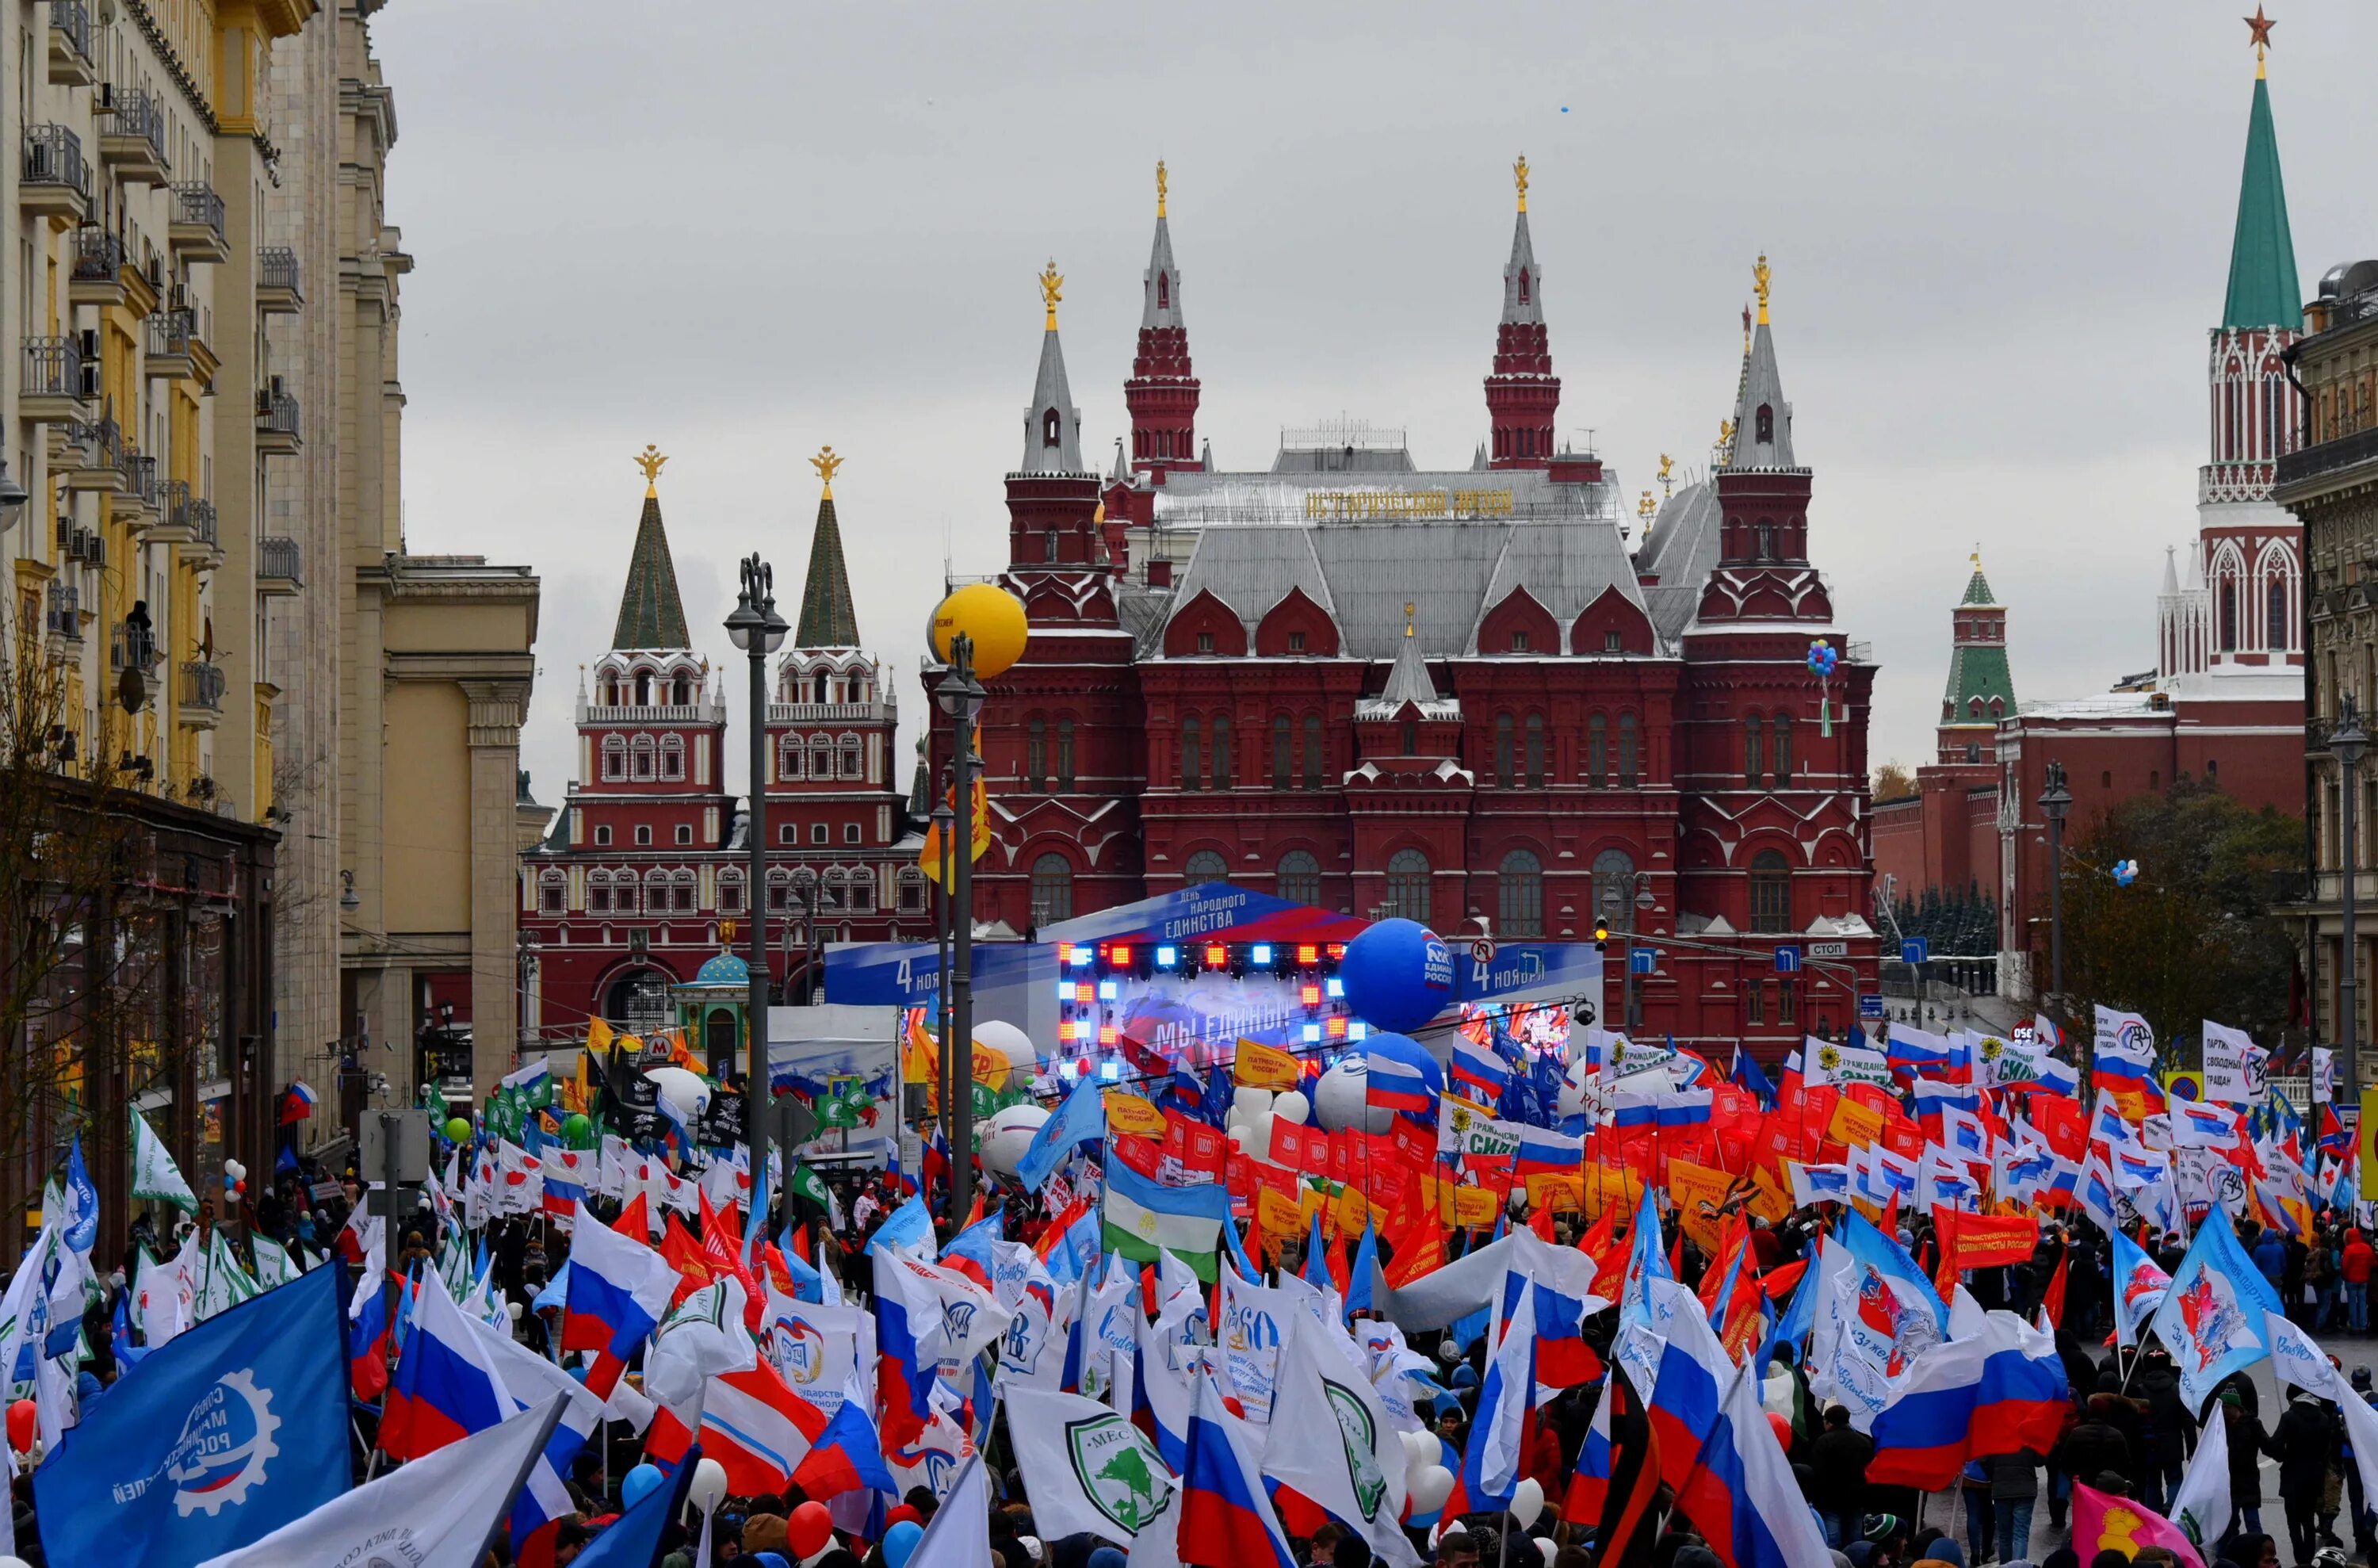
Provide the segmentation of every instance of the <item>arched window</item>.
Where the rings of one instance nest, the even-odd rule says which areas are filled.
[[[1170,298],[1169,273],[1159,271],[1157,282],[1158,285],[1158,303],[1159,309],[1170,309]]]
[[[652,705],[653,688],[653,676],[650,670],[637,670],[634,676],[634,700],[637,706],[648,706]]]
[[[1411,718],[1404,718],[1399,725],[1400,751],[1404,757],[1414,757],[1418,755],[1417,720]]]
[[[779,742],[778,777],[780,781],[800,779],[804,771],[804,750],[799,737],[788,735],[782,738]]]
[[[2219,648],[2224,652],[2236,652],[2240,643],[2238,621],[2239,605],[2236,580],[2225,576],[2219,585],[2218,604]]]
[[[833,747],[827,737],[818,736],[811,739],[810,746],[810,772],[812,778],[831,781],[835,776]]]
[[[1400,917],[1426,923],[1431,917],[1431,868],[1427,857],[1417,849],[1407,849],[1397,851],[1389,860],[1386,875],[1387,913],[1391,917]]]
[[[610,913],[611,891],[608,875],[599,869],[587,873],[585,896],[587,911],[591,913]]]
[[[601,705],[607,706],[620,706],[621,689],[615,674],[606,674],[600,684]]]
[[[1531,296],[1531,281],[1529,269],[1522,267],[1519,271],[1517,278],[1519,302],[1523,305],[1529,304]]]
[[[1218,715],[1213,718],[1211,740],[1211,785],[1217,790],[1230,790],[1233,785],[1231,719],[1225,715]]]
[[[695,873],[689,869],[677,872],[672,878],[672,908],[679,912],[692,912],[697,907],[697,881]]]
[[[1498,875],[1498,935],[1516,937],[1533,937],[1543,935],[1543,874],[1539,858],[1527,850],[1513,850],[1502,859]]]
[[[1618,755],[1617,767],[1618,783],[1621,788],[1635,788],[1639,777],[1638,720],[1632,710],[1622,711],[1619,717]]]
[[[741,872],[730,868],[720,870],[717,887],[717,906],[719,913],[730,915],[741,913],[744,908],[744,883]]]
[[[1190,855],[1184,869],[1184,883],[1191,887],[1224,880],[1227,874],[1227,865],[1222,856],[1215,850],[1202,850]]]
[[[1042,718],[1034,716],[1027,723],[1027,753],[1024,773],[1027,790],[1045,791],[1047,776],[1046,725]]]
[[[1596,712],[1589,717],[1587,728],[1586,764],[1586,782],[1590,788],[1603,788],[1607,782],[1607,725],[1604,714]]]
[[[1514,729],[1512,718],[1507,712],[1495,717],[1494,768],[1496,785],[1507,790],[1515,785]]]
[[[1545,737],[1543,718],[1541,714],[1531,712],[1526,718],[1524,759],[1527,787],[1532,790],[1542,789],[1544,783],[1545,765]]]
[[[631,769],[632,778],[638,781],[651,780],[655,776],[655,742],[651,735],[638,735],[631,743]]]
[[[1771,443],[1774,438],[1774,417],[1771,404],[1762,403],[1756,411],[1756,440],[1759,443]]]
[[[1051,526],[1044,529],[1043,540],[1044,544],[1044,558],[1047,562],[1055,563],[1060,560],[1060,534],[1056,527]]]
[[[1747,787],[1756,789],[1761,786],[1764,772],[1763,756],[1763,729],[1760,718],[1754,714],[1745,719],[1745,777]]]
[[[1778,713],[1773,718],[1771,733],[1773,767],[1775,783],[1778,788],[1787,787],[1791,782],[1794,764],[1793,746],[1793,721],[1787,714]]]
[[[1075,722],[1070,718],[1062,718],[1058,725],[1056,771],[1058,790],[1070,792],[1075,784]]]
[[[660,776],[664,780],[676,781],[683,780],[685,773],[684,742],[680,736],[670,734],[663,738],[660,746]]]
[[[1771,522],[1762,521],[1756,525],[1755,531],[1757,542],[1757,560],[1771,561],[1779,559],[1776,547],[1776,528]]]
[[[2004,706],[2003,699],[1994,696],[1989,703],[1989,715],[1994,720],[2003,717]]]
[[[839,737],[841,776],[849,779],[862,779],[865,775],[863,746],[860,737],[855,733],[846,732]]]
[[[1275,714],[1271,727],[1272,754],[1272,783],[1275,790],[1284,790],[1292,787],[1293,761],[1291,728],[1289,715],[1283,711]]]
[[[877,887],[874,874],[867,868],[852,869],[848,874],[846,908],[852,912],[871,913],[875,910]]]
[[[827,672],[821,670],[815,674],[811,686],[812,694],[811,699],[813,703],[823,706],[830,701],[830,678]]]
[[[543,873],[539,880],[539,911],[546,914],[559,914],[565,912],[567,888],[565,873],[556,870]]]
[[[1202,759],[1200,721],[1190,716],[1183,720],[1181,728],[1181,761],[1180,778],[1182,790],[1193,791],[1201,788]]]
[[[1052,851],[1041,854],[1033,862],[1030,879],[1032,917],[1036,925],[1052,923],[1071,919],[1074,911],[1073,896],[1074,873],[1070,862],[1063,854]]]
[[[1322,788],[1323,767],[1323,746],[1321,719],[1317,714],[1307,713],[1303,720],[1303,763],[1304,789],[1316,791]]]
[[[1276,887],[1277,896],[1289,903],[1305,906],[1317,906],[1321,896],[1319,862],[1309,852],[1301,850],[1289,851],[1279,862]]]
[[[2275,573],[2268,579],[2266,589],[2266,609],[2265,647],[2273,651],[2281,651],[2288,647],[2288,597],[2285,578]]]
[[[1608,920],[1613,931],[1632,932],[1636,929],[1637,910],[1634,902],[1636,869],[1632,857],[1624,850],[1614,848],[1598,852],[1591,865],[1592,915]]]
[[[790,874],[787,868],[773,867],[767,872],[766,889],[766,909],[773,913],[783,913],[790,908]]]
[[[671,701],[673,705],[680,706],[690,706],[693,702],[691,678],[687,673],[680,671],[673,678],[671,687]]]
[[[1749,866],[1750,929],[1754,934],[1788,934],[1794,929],[1791,911],[1791,882],[1788,862],[1780,850],[1767,850],[1755,854]]]
[[[645,913],[655,915],[665,915],[672,909],[668,873],[655,868],[645,873],[644,883]]]
[[[926,905],[926,882],[920,870],[912,865],[902,868],[898,880],[898,896],[900,911],[905,914],[921,912]]]
[[[1060,415],[1056,408],[1051,407],[1044,410],[1042,417],[1042,437],[1044,447],[1058,448],[1062,441]],[[1054,559],[1053,552],[1051,559]]]
[[[601,777],[607,781],[617,781],[625,778],[626,743],[622,737],[615,733],[606,737],[602,743]]]

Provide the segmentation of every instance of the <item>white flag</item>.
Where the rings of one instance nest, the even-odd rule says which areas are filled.
[[[1330,1345],[1332,1333],[1304,1313],[1291,1314],[1278,1366],[1275,1398],[1263,1464],[1263,1474],[1296,1490],[1339,1521],[1359,1530],[1375,1555],[1403,1568],[1416,1568],[1421,1560],[1399,1526],[1405,1500],[1406,1462],[1400,1438],[1368,1380],[1352,1363],[1350,1345]]]
[[[2172,1499],[2168,1517],[2202,1549],[2219,1538],[2232,1512],[2227,1422],[2216,1401],[2214,1414],[2204,1425],[2195,1452]]]
[[[966,1463],[921,1538],[918,1540],[909,1559],[915,1568],[999,1568],[990,1546],[988,1524],[991,1496],[981,1456],[978,1453]]]
[[[362,1562],[377,1557],[415,1568],[478,1568],[565,1405],[558,1399],[444,1447],[335,1499],[241,1550],[210,1559],[199,1568],[285,1568],[288,1564]]]
[[[2246,1032],[2205,1019],[2203,1025],[2204,1098],[2209,1102],[2261,1106],[2267,1092],[2267,1052],[2254,1043]]]
[[[132,1191],[133,1198],[172,1204],[195,1215],[198,1201],[165,1148],[137,1108],[128,1112],[132,1123],[134,1170]]]
[[[1035,1524],[1051,1540],[1087,1532],[1127,1549],[1162,1515],[1179,1483],[1153,1443],[1130,1419],[1099,1402],[1060,1393],[1020,1386],[1006,1394],[1010,1435],[1015,1441],[1016,1464],[1033,1504]]]

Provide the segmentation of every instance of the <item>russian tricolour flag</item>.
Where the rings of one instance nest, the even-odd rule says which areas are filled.
[[[679,1272],[658,1252],[600,1224],[581,1202],[575,1212],[569,1294],[563,1326],[563,1349],[603,1351],[625,1362],[665,1316],[679,1281]]]
[[[395,1460],[417,1459],[474,1433],[500,1424],[521,1408],[509,1393],[479,1335],[458,1309],[441,1276],[425,1269],[402,1346],[393,1381],[389,1389],[378,1440],[380,1448]]]
[[[1456,1036],[1448,1074],[1471,1100],[1489,1106],[1495,1104],[1508,1087],[1512,1069],[1490,1045],[1482,1044],[1463,1036]]]
[[[1417,1118],[1432,1118],[1435,1113],[1435,1098],[1428,1080],[1418,1066],[1387,1051],[1365,1046],[1367,1076],[1366,1103],[1369,1108],[1383,1108]]]
[[[1952,1485],[1969,1458],[2053,1445],[2070,1402],[2070,1387],[2051,1337],[2007,1312],[1988,1312],[1981,1332],[1969,1338],[1934,1345],[1918,1357],[1911,1372],[1892,1392],[1872,1425],[1877,1452],[1868,1464],[1868,1482],[1939,1490]]]
[[[1195,1373],[1195,1391],[1190,1420],[1178,1526],[1181,1539],[1197,1541],[1201,1560],[1255,1568],[1296,1568],[1295,1559],[1263,1484],[1255,1444],[1225,1408],[1209,1369]]]
[[[1514,1160],[1514,1176],[1522,1180],[1531,1175],[1555,1174],[1577,1175],[1582,1167],[1583,1140],[1536,1127],[1524,1127]]]

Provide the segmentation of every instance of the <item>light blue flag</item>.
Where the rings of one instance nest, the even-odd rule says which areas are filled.
[[[67,1212],[61,1218],[61,1232],[69,1249],[88,1259],[97,1237],[99,1216],[99,1195],[89,1174],[78,1132],[71,1144],[63,1189]]]
[[[248,1545],[345,1492],[350,1485],[349,1393],[340,1269],[318,1268],[207,1320],[156,1349],[94,1405],[32,1478],[42,1543],[52,1562],[194,1564]]]
[[[1771,1359],[1775,1353],[1788,1345],[1793,1351],[1796,1361],[1805,1356],[1808,1337],[1814,1328],[1816,1301],[1822,1289],[1817,1260],[1813,1256],[1794,1291],[1788,1309],[1776,1323],[1764,1346],[1765,1355]]]
[[[2171,1279],[2126,1233],[2118,1230],[2113,1236],[2113,1272],[2112,1286],[2119,1345],[2129,1347],[2138,1345],[2141,1329],[2165,1299]]]
[[[881,1256],[894,1245],[920,1249],[928,1260],[938,1257],[938,1248],[931,1219],[921,1196],[911,1196],[884,1220],[869,1243],[867,1252],[870,1257]]]
[[[1373,1306],[1373,1280],[1377,1271],[1377,1252],[1375,1228],[1366,1221],[1365,1227],[1353,1257],[1344,1309],[1349,1320],[1359,1314],[1370,1312]]]
[[[1889,1376],[1894,1376],[1927,1348],[1948,1339],[1948,1311],[1935,1287],[1896,1239],[1884,1234],[1851,1207],[1844,1212],[1835,1238],[1851,1255],[1855,1293],[1852,1310],[1844,1316],[1845,1337]]]
[[[1043,1123],[1017,1164],[1018,1179],[1027,1191],[1038,1192],[1081,1141],[1104,1138],[1108,1132],[1099,1079],[1094,1076],[1082,1079],[1068,1094],[1057,1113]]]
[[[2181,1396],[2192,1412],[2201,1410],[2216,1384],[2269,1354],[2271,1343],[2265,1314],[2284,1312],[2278,1296],[2237,1239],[2225,1209],[2216,1202],[2203,1221],[2150,1326],[2173,1357],[2180,1374]]]

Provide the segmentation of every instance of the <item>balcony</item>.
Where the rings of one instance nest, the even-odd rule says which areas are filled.
[[[124,478],[114,504],[114,515],[137,528],[154,523],[159,514],[161,499],[157,460],[126,444],[117,461]]]
[[[223,559],[216,511],[211,502],[204,500],[193,500],[188,506],[186,534],[177,542],[176,554],[178,560],[195,566],[199,572],[210,572],[220,566]]]
[[[61,459],[67,488],[73,490],[112,494],[123,488],[124,474],[119,463],[123,443],[121,429],[111,417],[102,416],[99,421],[52,427],[64,433]]]
[[[302,587],[300,546],[295,539],[267,535],[258,540],[256,571],[256,587],[259,595],[283,597],[298,594]]]
[[[88,216],[91,205],[90,176],[79,138],[70,128],[54,123],[26,127],[23,166],[20,181],[20,207],[26,214],[66,219],[78,224]]]
[[[156,312],[148,319],[146,374],[169,380],[194,379],[198,372],[192,347],[197,336],[197,317],[194,309],[184,308]]]
[[[265,390],[258,392],[256,404],[256,450],[265,455],[294,455],[302,446],[299,405],[295,397],[284,392]]]
[[[48,602],[44,618],[45,629],[52,637],[75,645],[78,648],[83,639],[83,628],[78,588],[69,585],[53,584],[48,589]]]
[[[257,308],[268,314],[294,314],[304,306],[298,261],[294,250],[285,247],[269,247],[258,249],[256,291]]]
[[[166,153],[166,117],[160,98],[141,89],[117,90],[103,84],[97,112],[104,119],[100,139],[100,160],[124,181],[154,186],[168,183],[172,168]]]
[[[147,533],[146,543],[178,543],[191,537],[193,501],[189,485],[185,480],[168,479],[162,484],[158,523]]]
[[[54,86],[88,87],[95,84],[99,77],[94,60],[92,19],[86,0],[49,0],[48,79]]]
[[[28,337],[22,341],[23,377],[20,385],[19,415],[23,417],[44,422],[78,420],[87,416],[98,394],[98,366],[83,357],[81,341],[77,335]]]
[[[97,224],[85,223],[77,230],[75,264],[69,279],[68,298],[74,304],[108,308],[125,305],[127,296],[124,273],[128,256],[122,236]]]
[[[220,723],[227,683],[221,667],[206,660],[186,660],[180,665],[180,721],[186,728],[213,730]]]
[[[224,207],[222,198],[204,181],[177,183],[173,188],[173,203],[169,232],[169,242],[176,252],[192,262],[222,262],[230,258],[224,225]]]
[[[114,626],[110,638],[110,673],[118,677],[129,670],[146,677],[160,661],[153,631],[145,623],[138,624],[128,621]]]
[[[2378,462],[2378,425],[2305,447],[2278,458],[2276,488],[2281,492],[2361,464]]]

